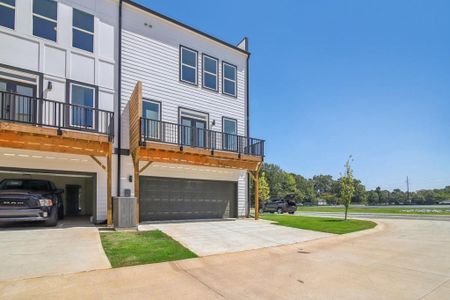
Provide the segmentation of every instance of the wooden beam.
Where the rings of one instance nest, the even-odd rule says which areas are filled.
[[[109,143],[98,142],[66,138],[59,136],[52,136],[38,135],[20,132],[12,132],[0,130],[0,147],[12,148],[30,150],[52,152],[71,154],[82,155],[106,156],[108,152],[108,147]]]
[[[217,167],[238,169],[254,171],[257,169],[259,162],[253,161],[246,161],[235,159],[228,159],[220,158],[209,155],[202,155],[187,153],[180,151],[177,152],[144,148],[141,148],[140,160],[145,160],[157,162],[170,163],[174,163],[196,165],[200,165],[212,167]]]
[[[154,161],[148,161],[146,165],[139,170],[139,173],[141,173],[150,166],[153,162]]]
[[[107,167],[102,164],[95,156],[91,155],[90,156],[103,170],[107,171]]]
[[[140,220],[140,176],[139,167],[140,157],[140,153],[139,149],[135,149],[137,150],[132,154],[133,163],[134,167],[134,186],[136,202],[136,223],[139,224]]]
[[[145,148],[152,150],[163,150],[176,152],[180,152],[190,154],[195,154],[220,158],[239,160],[248,161],[258,162],[262,161],[262,157],[258,156],[254,156],[242,154],[239,157],[239,154],[235,152],[231,152],[216,150],[213,151],[213,155],[211,149],[196,148],[187,146],[184,146],[182,152],[180,149],[180,145],[167,144],[163,143],[153,142],[147,142]]]
[[[84,132],[73,130],[61,129],[59,134],[57,129],[49,127],[37,126],[30,124],[24,124],[12,122],[2,121],[0,124],[0,130],[18,133],[25,133],[43,136],[49,136],[62,137],[72,139],[90,141],[104,143],[108,143],[108,136],[104,135],[94,132]]]
[[[112,226],[113,222],[113,213],[112,192],[112,144],[110,144],[108,153],[107,158],[107,164],[106,168],[107,174],[107,224]]]
[[[259,173],[257,170],[254,175],[255,183],[255,193],[254,197],[255,201],[255,220],[258,220],[259,218]]]

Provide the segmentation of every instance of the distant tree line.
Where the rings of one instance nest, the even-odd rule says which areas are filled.
[[[341,182],[342,178],[335,179],[330,175],[316,175],[309,179],[297,174],[286,172],[277,165],[273,164],[265,163],[261,169],[260,174],[260,200],[265,201],[271,198],[283,197],[290,195],[295,201],[300,202],[316,204],[321,200],[325,200],[329,204],[338,204],[341,198],[342,188]],[[446,200],[450,200],[450,185],[442,189],[423,190],[407,193],[399,189],[394,189],[393,191],[383,190],[379,187],[374,190],[367,191],[365,187],[359,179],[353,178],[354,191],[351,203],[356,204],[385,205],[392,204],[434,204]]]

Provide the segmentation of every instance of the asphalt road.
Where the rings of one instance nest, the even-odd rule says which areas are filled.
[[[423,220],[444,221],[450,221],[450,215],[418,215],[396,214],[391,214],[369,213],[348,213],[349,218],[353,218],[376,219],[394,219],[417,220]],[[306,212],[296,212],[295,215],[308,216],[322,217],[343,218],[345,213],[327,212]]]

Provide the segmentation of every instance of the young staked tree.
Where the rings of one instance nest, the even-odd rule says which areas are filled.
[[[345,220],[347,220],[348,210],[350,204],[355,190],[353,174],[353,170],[352,170],[350,162],[352,161],[352,157],[350,156],[345,165],[345,174],[341,177],[340,184],[341,184],[340,199],[345,208]]]
[[[270,188],[268,182],[267,183],[265,172],[262,172],[261,176],[259,178],[259,199],[265,202],[269,199],[270,195]]]

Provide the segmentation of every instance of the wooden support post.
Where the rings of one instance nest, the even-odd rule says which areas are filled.
[[[255,220],[258,220],[259,218],[259,173],[257,170],[254,175],[255,189],[255,193],[254,197],[255,201]]]
[[[139,176],[140,178],[139,159],[139,151],[137,148],[136,150],[132,155],[134,170],[134,192],[136,200],[136,223],[139,224],[140,220],[140,194],[139,196],[140,187]]]
[[[106,166],[107,176],[107,224],[112,226],[113,222],[113,213],[112,192],[112,144],[110,144],[109,149],[107,156],[107,162]]]

